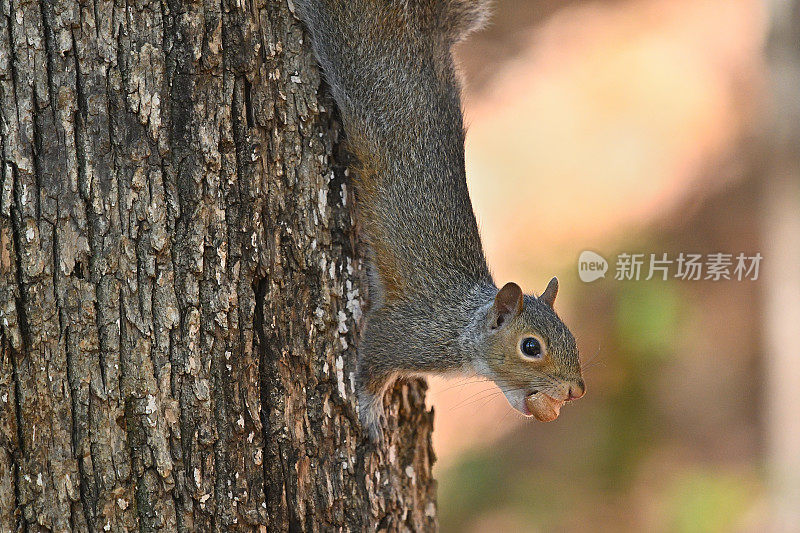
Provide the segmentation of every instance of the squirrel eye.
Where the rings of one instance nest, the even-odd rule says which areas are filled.
[[[536,358],[540,358],[542,354],[541,344],[537,338],[531,337],[527,337],[522,340],[521,347],[522,353],[529,357]]]

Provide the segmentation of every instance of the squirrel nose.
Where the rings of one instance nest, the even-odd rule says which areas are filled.
[[[572,384],[569,389],[569,399],[573,400],[581,398],[585,393],[586,389],[584,381],[582,379],[578,379],[577,381]]]

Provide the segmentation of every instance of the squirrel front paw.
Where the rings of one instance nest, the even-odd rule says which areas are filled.
[[[383,426],[386,421],[383,406],[383,394],[378,395],[363,391],[358,394],[359,408],[359,419],[367,435],[372,442],[377,444],[383,440]]]

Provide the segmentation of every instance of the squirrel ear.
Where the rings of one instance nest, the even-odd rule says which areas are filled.
[[[498,328],[509,319],[518,315],[523,310],[523,294],[521,289],[516,283],[510,282],[502,287],[496,296],[494,302],[494,321],[493,328]]]
[[[554,276],[550,281],[545,290],[539,298],[541,300],[550,307],[553,308],[555,300],[558,290],[558,279]]]

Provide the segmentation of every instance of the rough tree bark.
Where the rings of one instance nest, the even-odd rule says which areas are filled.
[[[431,414],[425,410],[423,385],[413,382],[396,386],[385,444],[376,448],[363,441],[352,388],[358,326],[365,301],[351,193],[339,150],[340,127],[291,4],[276,0],[0,0],[0,407],[0,531],[35,531],[422,530],[435,528],[435,486],[431,476]]]

